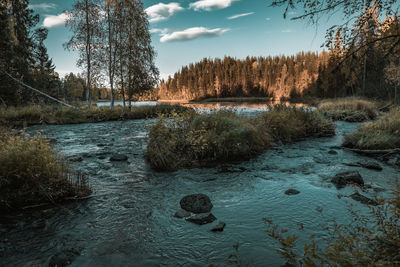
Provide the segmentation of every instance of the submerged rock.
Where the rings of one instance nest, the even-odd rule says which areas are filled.
[[[210,199],[207,195],[201,194],[194,194],[186,196],[180,200],[180,204],[181,208],[187,211],[198,214],[199,213],[206,213],[210,212],[213,207],[213,206]]]
[[[368,161],[366,162],[359,162],[359,165],[362,167],[369,169],[380,171],[384,170],[383,169],[378,163]]]
[[[191,216],[191,213],[183,209],[181,209],[177,211],[174,215],[174,217],[179,218],[186,218]]]
[[[70,157],[69,160],[71,162],[82,162],[83,160],[83,158],[79,156],[72,156],[74,157]]]
[[[356,192],[349,196],[349,197],[356,201],[358,201],[362,203],[362,204],[371,205],[377,205],[378,203],[374,200],[360,194],[361,193]]]
[[[127,161],[128,159],[129,158],[125,155],[121,154],[116,154],[110,157],[110,161]]]
[[[216,218],[213,214],[208,212],[209,213],[203,213],[195,214],[185,219],[188,221],[199,225],[203,225],[206,224],[211,223],[216,220]]]
[[[222,222],[220,222],[212,228],[211,231],[216,232],[222,232],[224,229],[226,225],[226,223]]]
[[[334,184],[335,184],[338,189],[345,187],[347,185],[352,184],[356,184],[360,186],[362,186],[364,185],[364,181],[359,172],[355,171],[349,171],[347,172],[339,173],[335,175],[335,177],[330,181]]]
[[[296,195],[300,193],[301,192],[295,189],[289,189],[285,191],[285,194],[288,195]]]
[[[334,150],[331,150],[327,152],[329,153],[327,154],[336,155],[338,154],[338,152]]]
[[[51,257],[49,264],[50,267],[62,267],[70,265],[73,261],[74,259],[80,255],[80,252],[77,250],[73,248],[68,248],[70,249],[65,249],[57,253]]]

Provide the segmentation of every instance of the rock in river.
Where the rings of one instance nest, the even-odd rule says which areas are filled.
[[[356,192],[351,195],[350,194],[350,198],[352,198],[354,200],[361,202],[362,204],[371,205],[377,205],[378,203],[374,200],[364,196],[357,192]]]
[[[181,208],[187,211],[198,214],[201,213],[209,213],[213,207],[213,206],[210,199],[207,195],[201,194],[193,194],[191,195],[185,196],[185,197],[181,199],[180,204]]]
[[[68,248],[70,249],[65,249],[57,253],[51,257],[49,264],[50,267],[62,267],[70,265],[76,257],[80,255],[80,252],[77,250],[73,248]]]
[[[222,232],[224,229],[226,225],[227,224],[223,222],[219,222],[218,224],[211,229],[211,231],[216,232]]]
[[[205,213],[195,214],[185,219],[188,221],[199,225],[203,225],[206,224],[211,223],[216,220],[216,218],[213,214],[208,212],[209,213]]]
[[[301,192],[295,189],[289,189],[285,191],[285,194],[288,195],[296,195],[300,193]]]
[[[363,178],[361,176],[358,171],[348,171],[350,172],[345,172],[336,174],[334,178],[330,181],[334,184],[335,184],[338,189],[342,188],[349,184],[356,184],[360,186],[363,186],[364,184]]]
[[[174,217],[179,218],[186,218],[191,216],[191,213],[183,209],[181,209],[177,211],[174,215]]]
[[[120,154],[116,154],[110,157],[110,161],[127,161],[128,159],[129,158],[125,155]]]

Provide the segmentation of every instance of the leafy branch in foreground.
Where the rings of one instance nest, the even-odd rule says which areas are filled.
[[[311,243],[305,244],[302,250],[302,254],[297,251],[296,244],[297,239],[296,235],[288,235],[288,230],[282,228],[276,225],[270,220],[265,220],[267,227],[266,231],[269,236],[277,241],[279,245],[277,252],[287,261],[286,266],[398,266],[400,263],[400,185],[397,185],[396,189],[392,190],[393,196],[390,200],[379,199],[377,207],[371,207],[370,215],[361,215],[355,211],[351,211],[353,221],[347,225],[342,225],[334,222],[332,226],[325,227],[325,231],[328,232],[328,237],[313,235],[309,235]],[[305,232],[302,226],[301,231]]]

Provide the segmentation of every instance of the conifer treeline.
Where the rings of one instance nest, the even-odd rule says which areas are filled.
[[[230,57],[226,57],[223,59],[204,59],[198,63],[183,67],[180,71],[166,81],[162,81],[158,92],[160,99],[198,99],[208,97],[261,96],[279,98],[289,98],[295,95],[315,94],[316,88],[316,83],[320,72],[327,64],[329,57],[329,53],[302,52],[294,56],[258,57],[248,57],[244,60],[240,60]]]
[[[340,97],[352,95],[388,99],[393,100],[400,103],[400,43],[393,37],[400,36],[400,21],[398,15],[387,17],[381,21],[376,8],[372,8],[367,23],[349,45],[344,42],[341,27],[337,31],[331,41],[329,52],[323,52],[319,54],[310,52],[302,52],[294,56],[258,57],[248,57],[242,61],[228,56],[223,59],[204,59],[197,63],[184,67],[172,77],[161,82],[158,92],[158,97],[162,99],[198,99],[210,97],[263,96],[278,99],[288,99],[294,96],[310,95],[320,97]]]

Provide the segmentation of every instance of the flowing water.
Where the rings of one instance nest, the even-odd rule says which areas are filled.
[[[73,168],[88,173],[94,196],[87,200],[44,209],[36,209],[12,215],[2,215],[0,219],[0,266],[47,266],[51,256],[66,248],[77,248],[81,253],[70,266],[191,266],[224,265],[228,257],[234,250],[232,246],[238,243],[241,260],[254,266],[278,266],[284,262],[276,253],[277,244],[266,235],[265,217],[297,234],[300,226],[312,233],[325,235],[324,226],[333,224],[333,218],[342,224],[350,221],[349,203],[362,212],[367,212],[369,208],[346,197],[358,189],[349,187],[338,191],[329,181],[338,172],[357,169],[367,182],[388,189],[399,176],[398,170],[380,163],[385,168],[381,172],[355,167],[349,167],[343,164],[367,159],[344,150],[332,148],[341,144],[343,134],[354,131],[358,124],[337,123],[336,137],[315,139],[280,146],[248,161],[215,168],[187,169],[174,172],[153,172],[143,157],[147,139],[147,129],[156,120],[133,120],[90,124],[30,127],[29,132],[40,130],[48,137],[56,140],[56,149],[66,157],[77,156],[82,157],[84,161],[72,163]],[[219,220],[228,224],[223,232],[217,233],[209,231],[216,223],[200,226],[173,217],[182,197],[194,193],[204,193],[210,197],[214,206],[212,212]],[[109,157],[117,152],[128,156],[128,162],[110,162]],[[289,187],[301,191],[298,195],[290,196],[283,194]],[[365,191],[363,195],[372,196],[373,191]],[[304,235],[300,234],[300,243],[304,241]],[[252,107],[245,111],[252,113]]]

